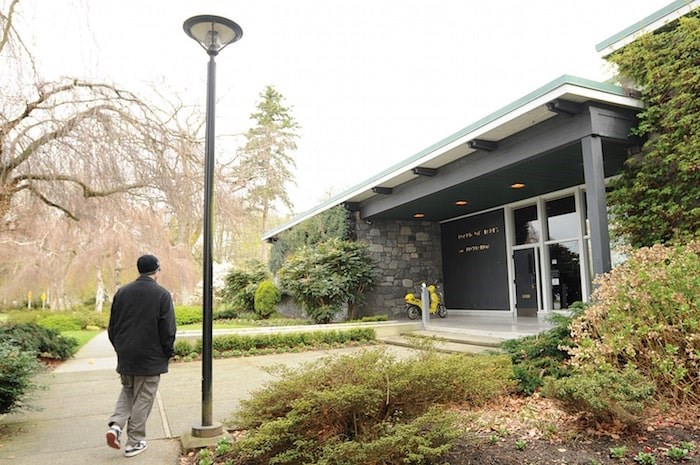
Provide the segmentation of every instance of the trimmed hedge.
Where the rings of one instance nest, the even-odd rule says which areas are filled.
[[[281,333],[272,333],[252,335],[245,335],[237,334],[215,336],[212,341],[212,348],[215,356],[229,356],[242,355],[246,353],[257,353],[264,351],[300,349],[330,346],[339,346],[351,343],[373,343],[376,339],[376,334],[374,328],[353,328],[348,330]],[[184,339],[176,340],[174,351],[177,357],[191,357],[201,353],[201,339],[193,342]]]

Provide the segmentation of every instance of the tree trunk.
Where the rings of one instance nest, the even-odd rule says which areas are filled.
[[[96,268],[96,290],[95,305],[95,309],[97,313],[102,313],[103,309],[103,304],[105,300],[105,294],[106,296],[105,287],[103,276],[101,269],[98,264]]]

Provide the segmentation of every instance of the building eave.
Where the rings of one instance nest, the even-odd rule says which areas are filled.
[[[638,109],[642,108],[642,102],[626,89],[609,83],[604,83],[569,75],[563,75],[528,94],[428,147],[401,162],[391,166],[357,185],[327,200],[278,227],[267,232],[262,236],[262,240],[269,240],[304,221],[340,204],[361,202],[379,194],[372,190],[377,187],[393,188],[416,178],[419,174],[414,173],[413,168],[423,167],[431,169],[437,169],[478,150],[467,147],[468,142],[477,139],[489,141],[502,139],[533,126],[556,115],[546,108],[547,103],[560,99],[573,102],[581,102],[593,101],[621,107]]]
[[[675,0],[674,2],[648,16],[596,45],[596,51],[604,58],[619,50],[635,40],[642,35],[648,33],[653,32],[680,18],[700,6],[700,0]]]

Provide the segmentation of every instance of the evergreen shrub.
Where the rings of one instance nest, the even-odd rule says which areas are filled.
[[[515,378],[518,382],[517,391],[527,395],[531,395],[543,386],[546,377],[560,378],[568,376],[571,371],[566,362],[570,357],[567,349],[572,345],[571,336],[569,327],[572,321],[579,316],[586,308],[585,304],[577,301],[569,309],[570,315],[554,314],[549,318],[553,323],[553,327],[549,330],[536,335],[505,341],[502,345],[503,350],[511,356]]]
[[[82,329],[87,325],[82,318],[78,314],[62,313],[50,313],[40,316],[36,321],[37,324],[45,328],[51,329],[58,332],[69,331],[78,331]]]
[[[241,402],[241,407],[233,416],[232,423],[248,432],[233,445],[233,452],[220,458],[222,462],[235,457],[238,463],[255,464],[336,464],[399,463],[436,464],[460,436],[455,417],[448,413],[449,406],[455,404],[482,405],[506,393],[512,388],[510,359],[506,356],[479,356],[447,355],[431,352],[400,360],[384,351],[372,350],[320,360],[301,368],[278,368],[281,378]]]
[[[555,380],[551,378],[547,380],[543,391],[546,396],[559,399],[565,410],[574,414],[582,414],[583,418],[593,423],[602,424],[609,424],[620,423],[625,426],[632,427],[639,425],[645,417],[645,410],[651,403],[654,393],[654,384],[650,382],[637,370],[631,364],[622,370],[608,366],[601,366],[596,368],[579,371],[568,377]]]
[[[297,304],[301,305],[309,317],[317,323],[330,323],[344,303],[348,305],[348,316],[352,320],[356,306],[363,302],[364,292],[372,287],[375,278],[373,261],[369,253],[367,244],[353,241],[345,241],[337,239],[332,239],[325,242],[302,248],[290,255],[278,272],[282,288],[289,293]]]
[[[255,292],[254,303],[255,313],[265,320],[275,313],[277,306],[280,302],[281,296],[279,289],[272,280],[265,280],[259,283]]]
[[[23,323],[35,323],[47,328],[56,330],[60,332],[65,331],[76,331],[87,328],[89,326],[106,329],[109,321],[109,312],[96,312],[94,306],[78,306],[70,309],[59,311],[35,309],[31,310],[27,309],[12,311],[9,315],[9,321],[16,324]]]
[[[24,402],[29,394],[36,388],[32,381],[32,376],[40,370],[40,365],[37,361],[34,354],[30,352],[25,352],[19,345],[15,344],[9,340],[0,340],[0,414],[5,414],[19,409],[25,405]]]
[[[265,267],[260,261],[252,260],[246,263],[245,269],[235,269],[228,273],[224,280],[225,284],[220,293],[221,298],[226,305],[231,307],[240,313],[255,313],[255,293],[259,283],[269,278],[269,273]]]
[[[77,349],[78,343],[75,339],[61,336],[57,331],[39,326],[39,325],[31,323],[24,323],[16,324],[12,323],[0,326],[0,342],[6,342],[14,345],[24,352],[29,354],[35,358],[41,356],[41,357],[65,360],[71,357]]]
[[[189,340],[185,339],[176,339],[173,349],[174,355],[178,357],[184,357],[190,355],[194,350],[193,344]]]
[[[202,307],[198,306],[175,306],[175,313],[176,323],[178,326],[183,325],[201,323],[203,320],[203,312]]]

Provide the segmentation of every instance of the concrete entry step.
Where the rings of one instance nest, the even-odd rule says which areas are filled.
[[[440,340],[456,343],[494,348],[498,348],[505,339],[501,338],[476,334],[464,333],[423,330],[419,330],[409,333],[415,336]]]
[[[454,353],[477,354],[488,352],[498,352],[500,344],[504,339],[490,337],[478,335],[452,333],[420,330],[400,335],[396,335],[380,337],[377,338],[387,344],[406,347],[419,348],[424,348],[426,344],[431,346],[441,352]]]

